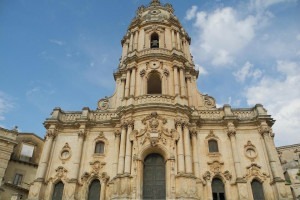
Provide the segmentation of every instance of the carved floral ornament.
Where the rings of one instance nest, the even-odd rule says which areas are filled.
[[[102,131],[101,132],[100,131],[98,135],[95,139],[95,141],[107,141],[107,139]]]
[[[259,129],[258,127],[259,132],[262,136],[271,135],[272,131],[272,130],[268,125],[266,122],[261,122]]]
[[[167,138],[171,138],[171,139],[176,141],[179,139],[179,135],[175,129],[173,129],[170,131],[166,128],[164,128],[164,126],[167,122],[168,121],[164,118],[160,116],[155,112],[153,112],[142,120],[142,122],[145,126],[145,129],[143,129],[139,132],[137,131],[133,131],[132,134],[133,135],[137,138],[141,138],[141,144],[143,145],[146,141],[150,142],[152,146],[156,146],[159,142],[163,142],[161,143],[166,144],[167,140]]]
[[[252,163],[251,165],[247,167],[247,173],[243,178],[247,179],[251,179],[255,177],[259,178],[262,181],[267,180],[265,179],[270,178],[268,177],[270,176],[265,173],[261,172],[261,166],[257,165],[256,163]]]
[[[45,138],[55,138],[57,136],[58,132],[58,130],[56,129],[51,129],[47,130]]]
[[[216,108],[216,103],[214,98],[210,96],[206,95],[203,95],[204,103],[205,107],[210,108]]]

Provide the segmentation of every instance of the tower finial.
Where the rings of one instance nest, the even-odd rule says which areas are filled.
[[[151,0],[150,6],[151,5],[152,6],[156,6],[160,5],[160,0]]]

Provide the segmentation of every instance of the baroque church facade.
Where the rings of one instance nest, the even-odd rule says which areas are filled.
[[[158,0],[152,0],[149,5],[139,7],[135,17],[130,24],[127,32],[122,41],[122,56],[118,70],[113,74],[116,84],[116,90],[112,96],[99,100],[97,110],[84,108],[80,111],[64,111],[58,107],[54,109],[50,118],[45,121],[46,134],[44,147],[35,180],[30,188],[28,200],[62,200],[135,199],[185,199],[218,200],[227,199],[256,200],[260,199],[271,200],[292,199],[291,194],[285,183],[282,168],[274,145],[272,127],[274,121],[263,106],[259,104],[251,108],[233,109],[229,104],[217,109],[214,98],[199,92],[196,83],[199,73],[195,68],[190,51],[191,39],[174,14],[174,10],[171,4],[163,4]]]

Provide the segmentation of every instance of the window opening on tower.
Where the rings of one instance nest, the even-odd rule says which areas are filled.
[[[151,48],[159,48],[159,37],[157,33],[153,33],[151,36]]]
[[[162,94],[162,82],[160,76],[161,75],[157,72],[151,72],[149,75],[149,77],[147,83],[147,93],[150,94]]]

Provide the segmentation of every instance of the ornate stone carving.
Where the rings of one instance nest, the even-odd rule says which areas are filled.
[[[227,169],[223,174],[225,178],[225,179],[230,181],[232,179],[232,175],[231,174]]]
[[[225,162],[221,162],[217,160],[215,160],[211,162],[208,162],[209,168],[210,166],[210,171],[211,171],[216,174],[217,174],[221,173],[224,163]]]
[[[140,76],[143,77],[145,76],[146,72],[146,70],[144,69],[140,71]]]
[[[55,170],[56,172],[55,178],[56,177],[60,179],[62,179],[64,176],[65,178],[68,171],[64,168],[65,167],[60,166]]]
[[[88,132],[84,129],[82,129],[78,131],[78,137],[82,137],[85,138],[87,133]]]
[[[49,129],[48,131],[47,129],[46,136],[44,137],[49,138],[55,138],[57,135],[57,131],[58,133],[57,129]]]
[[[266,122],[261,122],[261,124],[258,130],[259,130],[259,132],[262,136],[269,135],[271,133],[271,129]]]
[[[143,144],[147,141],[151,141],[150,142],[152,146],[156,146],[159,141],[160,141],[164,144],[166,144],[166,137],[169,137],[175,140],[178,140],[178,134],[176,130],[173,130],[169,131],[168,129],[164,128],[164,126],[167,122],[167,120],[158,115],[155,111],[148,116],[143,119],[142,122],[145,126],[145,129],[143,129],[139,132],[140,133],[136,132],[135,137],[141,137],[141,144]]]
[[[228,122],[227,126],[228,130],[227,129],[227,134],[229,137],[237,135],[236,134],[236,130],[235,126],[233,122]]]
[[[211,180],[211,173],[208,171],[207,171],[203,174],[203,178],[206,182],[207,181]]]
[[[108,98],[103,98],[105,99],[100,99],[98,103],[98,110],[107,110],[109,107],[109,102]]]
[[[207,135],[205,139],[219,139],[219,137],[218,137],[214,134],[213,130],[210,130],[209,134]]]
[[[250,142],[252,141],[248,141],[246,145],[244,145],[244,152],[247,158],[249,158],[253,163],[258,154],[257,153],[256,147]]]
[[[63,164],[68,160],[71,158],[71,149],[68,143],[65,143],[65,144],[60,153],[59,159],[60,158],[61,159]]]
[[[97,140],[102,140],[107,141],[107,140],[103,132],[101,132],[103,131],[99,132],[99,135],[94,139]]]
[[[204,103],[205,107],[210,108],[216,108],[215,98],[214,100],[214,98],[207,95],[203,95],[204,101]]]
[[[248,179],[252,177],[255,177],[259,178],[262,182],[263,181],[270,177],[265,173],[261,172],[261,166],[257,165],[256,163],[252,163],[251,165],[247,167],[247,174],[242,178]]]
[[[168,77],[170,73],[168,69],[164,69],[163,72],[163,74],[167,77]]]
[[[116,137],[120,137],[121,135],[121,133],[119,129],[114,132],[115,136]]]
[[[90,162],[90,164],[92,168],[91,173],[92,175],[97,174],[99,174],[99,172],[106,164],[107,163],[103,162],[97,160],[93,162]]]

